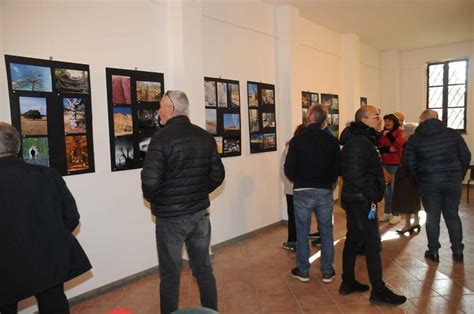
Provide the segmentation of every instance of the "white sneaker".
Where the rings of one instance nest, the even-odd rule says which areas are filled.
[[[379,222],[386,222],[391,221],[389,220],[393,217],[392,216],[391,214],[384,214],[383,216],[379,218]]]
[[[394,215],[390,218],[389,222],[390,223],[388,224],[395,225],[399,223],[400,223],[401,219],[400,215],[396,216]]]

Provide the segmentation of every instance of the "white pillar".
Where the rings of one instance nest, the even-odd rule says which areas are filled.
[[[400,51],[396,50],[390,50],[382,53],[382,84],[381,88],[382,96],[381,98],[382,102],[381,107],[383,113],[392,113],[401,110],[400,105]]]
[[[354,113],[360,106],[360,77],[361,73],[360,68],[360,42],[359,35],[355,34],[344,34],[342,37],[343,48],[342,59],[343,64],[342,69],[342,82],[343,80],[341,100],[339,108],[340,114],[340,119],[339,132],[341,133],[347,122],[354,120]]]
[[[1,55],[0,64],[0,117],[0,121],[2,121],[10,123],[11,120],[10,115],[10,110],[8,89],[4,57],[5,51],[5,42],[4,44],[5,36],[4,34],[5,30],[5,20],[4,15],[6,14],[4,1],[0,0],[0,57]]]

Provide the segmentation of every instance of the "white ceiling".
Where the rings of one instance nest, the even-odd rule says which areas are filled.
[[[362,42],[382,50],[398,49],[403,50],[408,50],[460,42],[474,40],[474,0],[326,0],[263,0],[267,3],[278,5],[291,5],[297,7],[302,17],[340,33],[358,33]]]

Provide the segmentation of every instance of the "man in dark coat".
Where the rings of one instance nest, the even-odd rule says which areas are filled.
[[[185,93],[181,91],[168,91],[161,100],[159,112],[161,121],[166,126],[154,134],[151,140],[141,174],[143,195],[151,204],[152,213],[156,216],[156,235],[160,276],[160,299],[161,313],[167,314],[177,310],[179,302],[180,273],[182,261],[182,249],[185,242],[189,257],[189,261],[192,271],[198,282],[202,306],[217,310],[217,295],[215,279],[212,270],[209,253],[210,236],[211,232],[208,209],[210,205],[209,196],[224,180],[225,170],[218,154],[215,140],[208,132],[190,122],[188,115],[189,102]]]
[[[75,201],[61,176],[54,169],[36,165],[27,164],[16,157],[20,150],[20,135],[10,124],[0,122],[0,247],[3,253],[0,259],[0,314],[17,313],[17,302],[33,295],[37,298],[40,313],[69,313],[69,305],[64,292],[63,283],[82,274],[92,268],[88,259],[72,232],[79,223],[79,215]]]
[[[292,276],[304,282],[309,281],[309,272],[310,264],[308,260],[310,256],[310,251],[307,239],[310,229],[312,212],[316,214],[321,241],[321,266],[322,282],[331,283],[335,276],[334,266],[333,225],[332,221],[333,211],[333,193],[332,188],[338,177],[339,173],[340,150],[338,141],[335,137],[322,130],[327,118],[327,111],[322,105],[312,105],[307,111],[307,125],[305,130],[294,137],[290,142],[284,168],[286,176],[293,182],[294,212],[297,237],[296,254],[296,266],[291,272]]]
[[[405,155],[406,166],[409,174],[415,177],[420,187],[422,201],[427,214],[426,228],[428,243],[428,249],[425,253],[425,257],[435,262],[439,262],[438,250],[441,246],[439,242],[440,226],[440,217],[442,212],[448,229],[453,259],[458,262],[462,262],[464,246],[462,242],[463,235],[462,230],[462,224],[458,213],[460,199],[462,192],[462,182],[470,163],[471,154],[462,136],[456,131],[447,127],[439,120],[436,111],[427,109],[420,116],[420,124],[406,144]]]
[[[339,143],[344,146],[341,153],[341,169],[343,180],[343,185],[341,199],[342,207],[346,210],[347,222],[347,231],[343,254],[343,269],[342,282],[339,290],[340,294],[346,295],[356,292],[363,292],[368,290],[369,286],[359,283],[355,278],[355,265],[357,251],[362,243],[365,247],[367,269],[372,288],[370,302],[374,304],[386,304],[397,305],[405,302],[407,298],[396,294],[386,287],[382,277],[382,265],[380,253],[382,247],[376,211],[376,203],[382,200],[385,190],[385,182],[380,155],[377,149],[377,131],[380,127],[381,120],[377,109],[371,105],[359,108],[355,115],[355,121],[342,132]]]

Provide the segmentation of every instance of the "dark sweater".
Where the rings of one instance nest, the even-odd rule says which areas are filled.
[[[288,153],[285,162],[285,174],[294,184],[294,189],[303,188],[314,188],[331,189],[339,174],[340,151],[338,140],[333,136],[322,130],[320,124],[311,124],[300,134],[296,136],[290,141]]]

